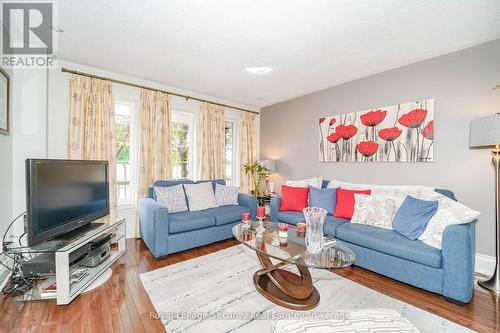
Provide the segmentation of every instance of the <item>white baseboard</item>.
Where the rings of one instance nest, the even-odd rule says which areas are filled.
[[[475,264],[475,272],[478,273],[490,276],[492,275],[495,267],[496,262],[495,257],[482,254],[478,253],[476,253]]]

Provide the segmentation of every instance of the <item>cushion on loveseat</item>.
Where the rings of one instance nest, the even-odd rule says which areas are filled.
[[[425,244],[419,240],[413,241],[408,239],[392,230],[384,229],[365,225],[349,223],[345,223],[336,227],[336,236],[341,240],[390,255],[418,263],[437,268],[441,268],[442,264],[441,257],[442,259],[441,251],[438,249]]]
[[[169,232],[173,234],[187,231],[200,229],[213,226],[215,225],[215,218],[214,216],[203,211],[184,211],[186,212],[181,212],[169,214]]]
[[[202,211],[211,215],[215,218],[215,225],[222,225],[242,220],[242,216],[243,212],[249,212],[249,208],[244,206],[236,205],[227,205],[209,209]]]

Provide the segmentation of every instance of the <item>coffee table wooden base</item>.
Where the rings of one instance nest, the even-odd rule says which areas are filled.
[[[286,308],[296,310],[308,310],[314,308],[319,304],[320,298],[319,292],[312,286],[312,279],[308,268],[296,265],[300,275],[279,268],[289,264],[281,261],[277,264],[273,264],[267,256],[257,253],[257,256],[263,268],[253,274],[253,279],[254,285],[259,293],[274,303]]]

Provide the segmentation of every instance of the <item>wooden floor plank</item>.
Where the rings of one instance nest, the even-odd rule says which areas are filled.
[[[139,278],[140,273],[146,272],[211,253],[239,244],[235,239],[220,242],[175,254],[156,260],[141,240],[131,238],[127,243],[127,253],[113,267],[113,276],[104,285],[89,293],[80,296],[67,306],[57,306],[54,301],[18,302],[11,298],[2,297],[0,301],[0,332],[68,333],[131,332],[165,332],[160,320],[150,318],[150,313],[155,310]],[[480,332],[500,332],[500,297],[476,286],[472,301],[464,306],[459,306],[444,300],[442,296],[425,291],[357,267],[350,267],[332,272],[382,293],[443,317]]]

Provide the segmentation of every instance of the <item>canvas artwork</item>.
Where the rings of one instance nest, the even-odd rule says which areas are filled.
[[[320,150],[320,162],[432,162],[434,158],[433,144],[434,140],[434,98],[418,101],[327,117],[319,118]]]

